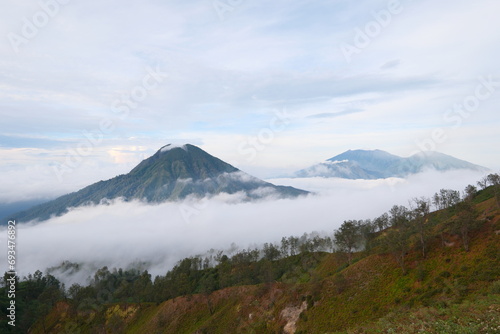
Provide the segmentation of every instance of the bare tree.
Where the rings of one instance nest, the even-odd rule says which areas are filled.
[[[420,246],[422,251],[422,255],[425,259],[426,255],[426,248],[427,232],[428,226],[427,224],[430,211],[430,200],[424,197],[419,198],[414,198],[411,202],[410,200],[410,205],[413,221],[418,233]]]
[[[500,185],[500,175],[495,173],[496,174],[489,174],[487,177],[488,184],[493,185],[491,186],[496,186]]]
[[[465,189],[464,192],[464,199],[467,200],[471,201],[476,195],[478,190],[477,189],[475,186],[469,184]]]
[[[439,193],[435,193],[432,199],[432,202],[436,208],[436,209],[440,210],[443,209],[441,201],[441,197],[440,197]]]
[[[477,184],[483,191],[486,187],[487,189],[488,184],[488,180],[487,176],[484,176],[484,177],[480,179],[477,183]]]

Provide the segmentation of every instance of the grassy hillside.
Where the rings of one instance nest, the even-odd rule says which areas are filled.
[[[106,271],[97,272],[94,287],[81,287],[67,298],[59,299],[48,313],[31,326],[30,333],[304,333],[500,333],[500,215],[494,189],[490,187],[480,192],[471,200],[477,213],[476,222],[469,231],[469,250],[465,251],[463,241],[455,226],[461,215],[458,205],[431,213],[426,218],[426,253],[424,257],[421,251],[418,234],[415,229],[409,234],[404,269],[398,261],[398,257],[387,248],[387,239],[398,227],[394,226],[371,233],[365,251],[354,253],[349,266],[345,252],[309,252],[306,247],[298,254],[274,258],[272,246],[267,246],[264,258],[222,257],[216,266],[193,267],[193,259],[186,259],[164,277],[158,277],[153,281],[144,273],[132,279],[120,281],[112,288],[101,290],[100,285],[108,285],[117,278]],[[113,294],[106,302],[99,302],[95,294]]]

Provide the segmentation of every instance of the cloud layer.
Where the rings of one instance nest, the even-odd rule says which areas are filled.
[[[97,268],[103,266],[124,268],[141,263],[154,274],[163,274],[181,258],[203,253],[210,249],[228,249],[233,242],[243,248],[266,242],[279,242],[282,236],[297,235],[317,231],[330,233],[345,220],[374,218],[387,211],[395,204],[408,205],[408,200],[414,197],[431,196],[441,188],[461,190],[469,183],[473,183],[481,177],[477,173],[451,172],[445,174],[432,172],[414,176],[406,180],[400,179],[373,180],[311,179],[284,179],[271,181],[314,191],[315,195],[297,199],[278,199],[253,202],[240,202],[238,195],[224,195],[199,201],[189,200],[179,203],[168,203],[153,205],[137,202],[114,201],[107,205],[75,208],[67,214],[36,225],[22,225],[17,228],[18,274],[23,275],[55,266],[66,260],[83,264],[84,270],[77,276],[64,278],[66,283],[81,282]],[[4,227],[0,231],[2,245],[6,239],[6,231]],[[6,263],[5,252],[0,255],[0,263]]]

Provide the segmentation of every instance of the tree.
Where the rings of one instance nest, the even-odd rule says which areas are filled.
[[[153,288],[151,278],[151,276],[146,269],[139,277],[137,277],[133,283],[132,290],[132,294],[135,298],[136,301],[143,302],[147,302],[152,300],[153,296]]]
[[[339,250],[343,252],[347,253],[349,266],[352,262],[352,254],[354,250],[358,247],[361,241],[362,237],[360,229],[360,225],[358,221],[352,220],[348,220],[343,223],[338,230],[334,231],[334,241]]]
[[[465,189],[464,192],[464,199],[470,201],[476,196],[477,192],[477,188],[474,186],[469,184]]]
[[[278,259],[280,255],[280,251],[279,250],[274,244],[270,243],[265,243],[263,247],[263,257],[267,260],[272,261]]]
[[[422,255],[425,259],[426,255],[426,250],[427,228],[428,216],[430,212],[430,200],[424,197],[419,198],[414,198],[410,203],[410,207],[414,206],[412,213],[413,222],[416,227],[422,252]]]
[[[432,202],[436,208],[436,209],[440,210],[443,209],[441,202],[441,198],[439,194],[440,193],[435,193],[432,199]]]
[[[293,256],[297,254],[299,246],[299,238],[291,236],[292,237],[289,237],[290,255]]]
[[[361,236],[361,240],[364,244],[363,245],[365,250],[369,250],[372,246],[372,242],[377,228],[374,222],[373,222],[369,219],[366,220],[358,222]]]
[[[440,191],[433,196],[433,204],[440,210],[449,208],[455,205],[459,202],[460,202],[460,192],[458,191],[453,190],[449,189],[441,189]]]
[[[400,266],[404,276],[407,272],[405,258],[409,250],[409,239],[412,233],[412,231],[409,224],[401,224],[388,230],[383,241],[384,247],[387,252],[391,254]]]
[[[482,177],[478,182],[477,180],[477,185],[483,190],[487,188],[488,184],[488,180],[487,176]]]
[[[389,216],[386,212],[379,217],[374,220],[374,222],[373,222],[379,232],[389,227]]]
[[[460,192],[455,190],[445,190],[445,191],[446,207],[448,208],[453,206],[459,203],[461,199],[460,196]]]
[[[308,239],[302,239],[299,248],[300,253],[303,254],[308,253],[313,251],[313,245],[312,240]]]
[[[290,243],[288,239],[284,237],[282,237],[281,242],[281,246],[280,248],[282,256],[285,257],[289,255]]]
[[[330,237],[327,237],[325,241],[326,245],[328,251],[334,252],[335,250],[334,240]]]
[[[407,208],[403,206],[394,205],[390,210],[389,225],[392,227],[397,227],[401,225],[403,225],[407,223],[409,219],[409,212]]]
[[[492,185],[494,189],[495,197],[497,204],[497,205],[500,209],[500,175],[498,174],[489,174],[487,177],[487,179],[488,183]]]
[[[46,332],[46,325],[45,321],[47,316],[53,307],[58,301],[62,299],[63,295],[59,285],[59,281],[52,276],[47,274],[46,278],[52,282],[47,281],[47,283],[42,293],[38,296],[37,303],[38,301],[38,306],[36,310],[36,318],[41,319],[42,326]]]
[[[500,175],[495,173],[496,174],[489,174],[487,177],[488,183],[493,186],[497,186],[500,185]]]
[[[465,201],[458,204],[457,207],[458,210],[457,217],[451,224],[452,231],[460,235],[464,249],[465,251],[469,251],[470,237],[469,235],[471,231],[476,228],[478,224],[478,219],[477,221],[478,214],[472,202],[468,201]]]
[[[202,279],[200,285],[200,289],[201,293],[205,296],[205,298],[210,315],[213,315],[214,311],[210,296],[212,292],[218,289],[218,284],[217,271],[214,269],[209,269],[205,275]]]

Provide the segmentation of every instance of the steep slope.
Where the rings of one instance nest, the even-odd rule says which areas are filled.
[[[102,290],[111,295],[115,294],[124,301],[112,300],[90,304],[83,298],[93,297],[83,290],[80,297],[58,303],[48,315],[32,326],[31,333],[63,333],[77,330],[81,333],[238,333],[430,333],[497,333],[500,315],[500,212],[490,189],[480,193],[474,201],[479,214],[480,223],[471,233],[471,249],[465,252],[457,235],[450,232],[448,224],[456,218],[453,208],[432,213],[429,219],[429,253],[423,258],[413,237],[409,239],[412,245],[408,250],[407,259],[408,270],[404,274],[392,255],[379,246],[356,254],[352,264],[348,266],[342,253],[305,252],[275,260],[244,261],[240,258],[225,259],[214,268],[194,270],[191,261],[178,265],[179,275],[171,274],[160,285],[158,280],[148,287],[140,281],[121,285],[111,292],[107,281],[101,281]],[[142,294],[145,286],[150,289],[156,302],[130,302],[123,290]],[[156,299],[162,292],[177,288],[182,289],[190,285],[197,293],[166,299]],[[375,241],[385,238],[389,230],[376,233]],[[212,293],[207,286],[223,286]],[[261,284],[246,283],[256,280]],[[228,287],[233,278],[236,283]]]
[[[394,177],[405,177],[412,174],[416,174],[430,169],[441,171],[459,170],[460,169],[487,172],[487,168],[480,166],[437,152],[425,152],[418,153],[407,158],[400,157],[381,150],[350,150],[329,159],[324,162],[299,171],[294,174],[295,177],[334,177],[350,179],[374,179]]]
[[[270,195],[281,197],[294,197],[307,194],[306,191],[284,186],[277,186],[249,175],[213,156],[193,145],[173,146],[169,144],[163,147],[152,156],[142,162],[126,175],[121,175],[106,181],[101,181],[86,187],[76,192],[62,196],[50,202],[39,205],[31,209],[12,215],[20,222],[25,222],[36,219],[45,220],[54,215],[60,215],[66,212],[68,208],[89,204],[97,204],[102,201],[120,198],[127,200],[135,199],[153,202],[173,201],[183,199],[189,196],[199,197],[210,196],[222,193],[234,194],[240,192],[244,193],[248,199],[261,198]]]

